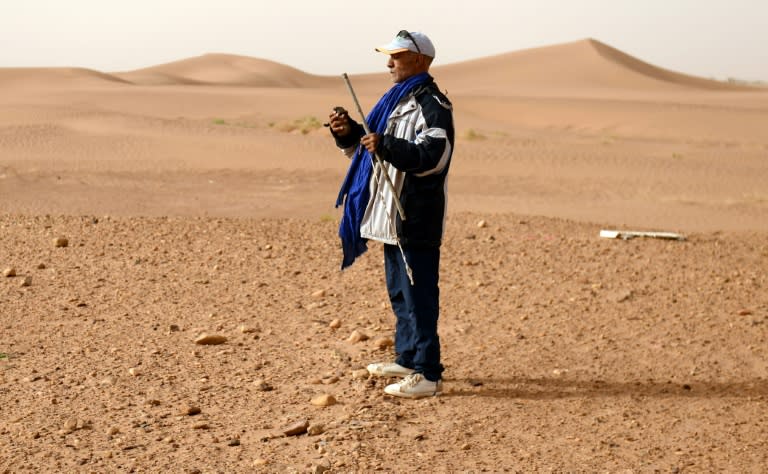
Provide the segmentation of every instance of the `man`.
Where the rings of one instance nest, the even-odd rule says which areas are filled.
[[[367,369],[372,375],[385,377],[402,376],[402,381],[385,387],[385,393],[395,396],[417,398],[442,394],[442,365],[440,361],[440,344],[437,329],[439,310],[439,263],[446,208],[446,180],[454,144],[452,106],[427,72],[435,56],[435,49],[429,38],[422,33],[401,30],[389,44],[375,49],[389,56],[387,64],[394,85],[378,102],[365,120],[371,132],[366,134],[363,126],[350,119],[343,108],[337,107],[329,117],[330,128],[337,144],[352,161],[337,202],[345,205],[340,231],[344,253],[343,269],[366,250],[366,240],[371,239],[383,242],[387,290],[396,319],[395,338],[396,361],[370,364]],[[382,161],[382,167],[373,161],[374,152]],[[399,212],[396,200],[401,204],[404,217]]]

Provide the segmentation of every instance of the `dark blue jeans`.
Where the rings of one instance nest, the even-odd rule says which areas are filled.
[[[439,311],[439,270],[440,248],[404,248],[405,255],[413,274],[414,285],[410,284],[403,259],[399,249],[396,245],[384,245],[385,268],[387,289],[396,320],[395,348],[397,355],[396,361],[399,365],[413,369],[432,381],[439,380],[444,369],[440,362],[440,343],[437,330]]]

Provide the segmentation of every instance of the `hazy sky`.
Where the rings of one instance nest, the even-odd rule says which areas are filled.
[[[420,30],[430,35],[438,51],[435,65],[592,37],[656,65],[694,75],[723,79],[768,80],[768,0],[422,0],[374,2],[370,1],[307,0],[0,0],[0,67],[41,66],[82,66],[107,72],[132,70],[211,52],[239,54],[277,61],[319,75],[384,71],[385,59],[372,48],[385,43],[400,29]]]

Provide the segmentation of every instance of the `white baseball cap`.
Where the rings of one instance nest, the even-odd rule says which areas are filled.
[[[390,55],[406,51],[410,51],[433,58],[435,57],[435,49],[430,39],[424,34],[420,32],[410,32],[406,30],[401,30],[389,44],[375,48],[378,51]]]

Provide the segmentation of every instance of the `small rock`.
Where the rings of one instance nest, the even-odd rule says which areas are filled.
[[[738,312],[738,315],[743,316],[745,316],[752,315],[752,311],[748,309],[743,309]]]
[[[470,450],[471,448],[470,444],[464,444],[461,446],[461,450]]]
[[[45,267],[47,266],[43,263],[39,263],[41,264],[38,264],[36,268],[40,270],[47,268]]]
[[[192,428],[196,430],[202,430],[209,429],[210,427],[210,425],[206,422],[198,422],[193,425]]]
[[[332,329],[337,329],[341,327],[341,321],[338,319],[334,319],[329,323],[329,327]]]
[[[326,460],[321,463],[314,466],[312,470],[312,474],[324,474],[331,471],[331,469],[330,462]]]
[[[308,427],[307,434],[310,436],[316,436],[324,433],[325,431],[324,426],[321,424],[313,424]]]
[[[340,380],[338,376],[329,376],[331,377],[324,378],[322,381],[323,384],[328,385],[337,383]]]
[[[53,241],[55,247],[59,248],[68,247],[69,242],[67,238],[62,236],[55,238]]]
[[[338,402],[333,395],[327,394],[323,394],[313,398],[310,404],[321,407],[325,407],[334,405]]]
[[[230,439],[227,443],[228,446],[233,447],[240,446],[240,440],[238,439]]]
[[[274,389],[273,387],[263,380],[262,379],[258,379],[253,382],[253,383],[256,389],[256,390],[264,392],[271,391]]]
[[[356,330],[354,330],[348,338],[347,341],[352,343],[356,343],[368,340],[369,338],[370,337],[360,331]]]
[[[283,429],[283,434],[287,436],[294,436],[306,433],[309,426],[309,420],[303,420],[292,424]]]
[[[326,291],[323,289],[315,291],[310,295],[314,298],[322,298],[326,296]]]
[[[633,296],[633,292],[630,290],[620,290],[612,295],[614,301],[619,303],[624,302],[628,300]]]
[[[63,430],[69,433],[70,433],[76,430],[78,425],[78,421],[77,419],[73,417],[74,418],[69,418],[64,424]]]
[[[353,380],[364,380],[368,379],[370,375],[367,369],[357,369],[359,370],[354,370],[351,372],[351,376]]]
[[[27,287],[31,286],[32,282],[32,277],[30,276],[26,276],[23,280],[20,285],[22,287]]]
[[[12,267],[10,267],[3,270],[3,276],[8,277],[15,277],[16,275],[16,269]]]
[[[258,458],[253,461],[253,466],[264,466],[268,464],[268,460],[262,458]]]
[[[244,325],[240,325],[242,326],[239,326],[239,331],[244,334],[246,334],[255,333],[259,331],[256,328]]]
[[[384,338],[379,338],[374,341],[374,347],[380,350],[385,350],[389,348],[394,346],[394,340],[390,337],[382,337]]]
[[[477,223],[477,227],[479,228],[483,228],[487,227],[487,224],[485,220],[481,220]]]
[[[175,324],[171,324],[169,327],[169,331],[172,332],[176,332],[180,331],[180,327],[179,326]]]
[[[140,375],[141,373],[140,369],[135,367],[133,367],[128,369],[128,372],[130,375],[135,377]]]
[[[201,408],[195,405],[188,404],[184,404],[181,409],[181,413],[184,415],[193,416],[201,413]]]
[[[109,436],[113,436],[120,433],[120,429],[118,427],[114,426],[108,429],[107,433]]]
[[[224,343],[228,340],[225,336],[219,335],[215,335],[201,334],[196,340],[195,338],[195,343],[201,345],[219,345]]]

